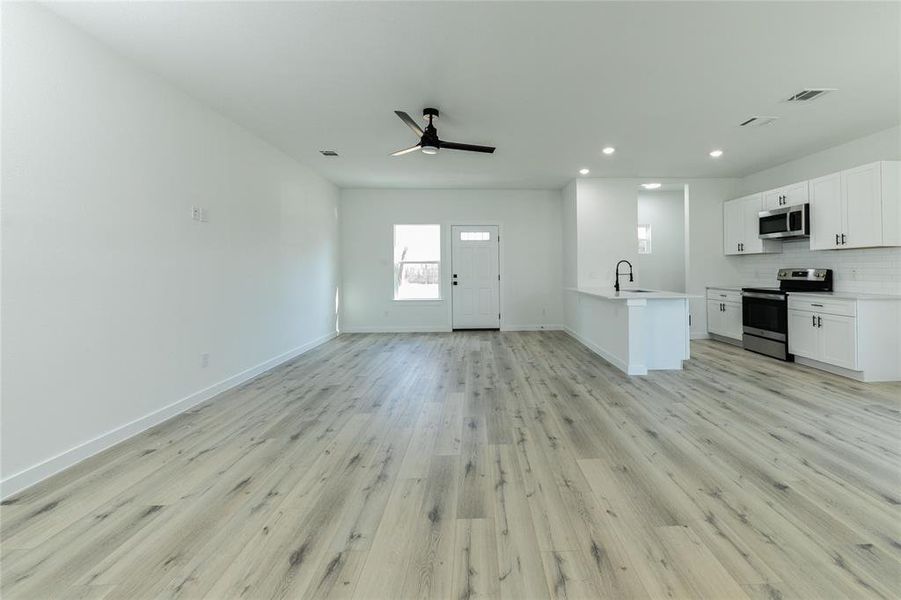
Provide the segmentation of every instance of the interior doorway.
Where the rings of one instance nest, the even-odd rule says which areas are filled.
[[[684,293],[686,289],[687,269],[686,235],[687,215],[687,186],[681,183],[655,184],[640,185],[638,195],[637,221],[638,251],[636,269],[642,286],[651,289]]]
[[[455,225],[451,227],[452,243],[452,329],[500,329],[500,297],[499,230],[498,225],[463,226]]]

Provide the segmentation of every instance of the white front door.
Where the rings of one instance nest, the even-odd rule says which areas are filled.
[[[499,242],[497,226],[452,226],[452,305],[454,329],[496,329],[500,327],[499,288]]]

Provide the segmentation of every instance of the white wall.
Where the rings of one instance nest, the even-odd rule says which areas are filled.
[[[341,191],[340,212],[342,286],[340,327],[342,331],[445,331],[451,329],[450,278],[450,226],[454,224],[499,225],[501,240],[501,325],[503,329],[556,328],[562,323],[562,205],[560,191],[524,190],[423,190],[350,189]],[[442,224],[443,261],[442,266],[442,301],[393,301],[393,224]]]
[[[616,263],[622,259],[629,260],[633,266],[637,261],[637,198],[639,181],[631,179],[578,179],[577,184],[577,255],[579,287],[587,288],[594,287],[612,288],[614,284]],[[640,279],[636,279],[635,284],[640,285]]]
[[[896,126],[786,163],[745,176],[739,181],[738,190],[740,196],[814,178],[848,168],[880,160],[901,160],[901,127]]]
[[[636,272],[640,274],[641,285],[648,288],[681,292],[685,292],[684,191],[638,191],[637,223],[651,225],[651,254],[637,254]]]
[[[845,291],[897,293],[901,295],[901,248],[885,248],[821,251],[809,251],[809,240],[783,242],[781,254],[727,257],[739,274],[739,281],[745,285],[776,285],[776,273],[779,267],[817,267],[834,269],[834,288]],[[744,177],[739,183],[740,195],[768,190],[779,186],[809,179],[878,160],[901,160],[901,128],[895,127]]]
[[[578,286],[578,270],[577,266],[578,246],[577,205],[577,180],[572,180],[562,191],[563,214],[562,220],[563,266],[564,287],[570,288]]]
[[[115,55],[37,4],[9,3],[3,6],[2,271],[2,471],[4,496],[333,335],[338,261],[337,188],[244,130]],[[191,205],[206,207],[208,223],[192,222]],[[201,369],[201,353],[209,353],[209,366]]]

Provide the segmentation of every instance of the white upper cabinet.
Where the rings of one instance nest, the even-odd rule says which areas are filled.
[[[759,213],[763,208],[763,194],[754,194],[741,198],[725,202],[723,208],[724,253],[728,255],[757,254],[781,251],[781,243],[768,240],[764,241],[759,238]]]
[[[878,246],[882,244],[882,222],[881,163],[874,163],[841,172],[843,202],[842,213],[844,241],[841,247],[854,248]]]
[[[727,255],[736,254],[740,254],[740,245],[744,230],[743,222],[744,216],[742,203],[742,199],[725,202],[723,206],[724,232],[724,253]]]
[[[840,247],[842,227],[842,189],[840,172],[825,176],[809,181],[810,199],[810,226],[811,230],[810,241],[810,248],[814,250],[835,248]]]
[[[763,210],[762,203],[762,194],[757,194],[747,198],[742,204],[743,214],[743,231],[741,250],[741,254],[755,254],[764,252],[764,240],[759,239],[759,213]]]
[[[881,161],[846,170],[809,181],[811,226],[810,248],[815,250],[874,247],[899,245],[899,234],[901,230],[899,206],[899,162]]]
[[[763,210],[771,210],[784,207],[808,202],[808,182],[804,181],[768,191],[763,193]]]

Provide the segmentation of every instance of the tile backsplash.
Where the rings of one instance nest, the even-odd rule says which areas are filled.
[[[776,277],[777,270],[783,267],[832,268],[834,277],[834,289],[844,291],[901,294],[901,247],[824,251],[810,251],[808,239],[783,242],[782,253],[737,257],[742,285],[773,286],[778,284]]]

